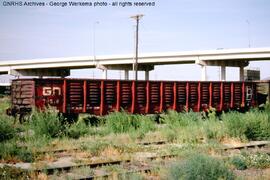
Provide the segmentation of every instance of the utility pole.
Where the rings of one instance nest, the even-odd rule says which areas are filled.
[[[135,80],[139,79],[138,78],[138,46],[139,42],[138,44],[139,34],[139,23],[140,19],[145,15],[142,14],[138,14],[134,16],[132,16],[130,17],[136,20],[136,35],[135,40],[136,44],[135,51],[135,61],[133,65],[133,69],[135,72]]]

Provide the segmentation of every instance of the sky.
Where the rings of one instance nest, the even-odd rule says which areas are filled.
[[[151,7],[81,7],[58,7],[48,6],[44,7],[4,6],[4,2],[8,2],[12,0],[0,0],[0,61],[58,57],[68,57],[75,56],[134,54],[134,41],[135,21],[129,17],[136,14],[145,14],[140,22],[139,53],[170,52],[205,50],[240,48],[257,47],[270,47],[270,0],[264,0],[194,0],[131,0],[127,1],[121,0],[117,2],[155,2],[155,6]],[[157,80],[201,80],[200,65],[165,65],[163,66],[155,66],[154,70],[150,72],[150,79]],[[71,77],[96,78],[101,78],[101,70],[84,69],[86,70],[72,70]],[[265,62],[250,62],[249,67],[260,68],[262,79],[270,76],[270,61]],[[220,75],[219,67],[207,66],[207,76],[209,80],[218,80]],[[238,68],[227,68],[227,80],[239,80]],[[119,71],[108,71],[108,78],[123,78],[124,73]],[[114,0],[73,0],[83,2],[103,2],[112,3]],[[41,2],[50,3],[52,0],[38,0],[34,2]],[[59,0],[54,2],[68,2],[72,0]],[[139,73],[139,78],[143,80],[143,72]],[[132,79],[132,71],[129,75]]]

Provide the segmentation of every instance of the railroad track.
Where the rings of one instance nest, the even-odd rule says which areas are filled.
[[[251,142],[246,144],[235,146],[230,146],[222,148],[221,149],[226,151],[228,150],[241,149],[245,149],[259,147],[257,148],[263,147],[267,145],[270,145],[270,141],[254,141],[256,142]],[[59,149],[47,151],[39,151],[38,153],[42,154],[49,153],[61,153],[71,151],[79,151],[82,149],[78,148],[71,148],[67,149]],[[146,142],[140,142],[136,144],[138,145],[146,146],[151,145],[161,145],[166,144],[169,142],[161,140],[163,141]]]
[[[44,168],[28,169],[24,169],[26,170],[37,173],[46,172],[47,175],[50,175],[57,171],[58,172],[67,172],[71,170],[71,169],[85,167],[94,168],[92,169],[104,166],[119,165],[123,163],[129,163],[133,161],[132,159],[124,159],[122,160],[118,160],[98,162],[91,163],[79,164],[67,166],[49,167]],[[164,159],[177,157],[177,154],[167,154],[169,155],[154,156],[146,157],[141,160],[149,160]]]
[[[91,180],[99,178],[103,179],[104,178],[108,178],[116,174],[112,173],[105,173],[102,175],[97,175],[99,176],[92,175],[88,176],[76,177],[78,178],[74,177],[70,177],[73,179],[78,180]],[[154,167],[142,167],[144,168],[140,168],[136,170],[133,170],[120,173],[121,172],[117,173],[117,176],[125,175],[129,174],[140,173],[149,173],[153,171]]]
[[[100,166],[118,165],[122,163],[129,163],[133,160],[129,159],[124,159],[124,160],[104,161],[105,162],[92,163],[82,164],[70,166],[54,167],[50,168],[36,169],[33,171],[40,172],[44,171],[47,172],[48,174],[52,174],[55,171],[67,171],[73,168],[86,167],[93,168],[102,167]],[[232,146],[223,148],[221,149],[226,151],[229,150],[242,149],[255,148],[259,147],[260,148],[266,146],[270,144],[270,141],[261,141],[259,142],[252,142],[247,144],[236,146]],[[168,154],[170,155],[156,156],[146,157],[145,160],[154,160],[158,158],[164,159],[165,158],[172,158],[178,156],[175,154]],[[166,141],[158,141],[156,142],[149,142],[137,143],[140,145],[151,145],[156,144],[154,145],[166,144]],[[57,150],[57,152],[62,152],[65,150]]]
[[[175,154],[168,154],[166,155],[159,156],[155,155],[144,157],[139,160],[135,160],[131,158],[129,159],[110,160],[106,161],[99,162],[95,162],[79,164],[72,165],[54,166],[42,168],[34,168],[24,169],[24,170],[32,172],[39,174],[40,173],[44,173],[48,175],[52,175],[56,172],[60,172],[62,174],[68,173],[73,169],[78,169],[84,167],[95,170],[96,169],[103,166],[109,166],[125,164],[131,164],[135,161],[143,162],[148,160],[152,161],[158,159],[166,159],[175,158],[179,155]],[[256,148],[261,148],[270,145],[270,141],[259,141],[255,142],[251,142],[246,144],[235,146],[230,146],[222,148],[223,151],[238,150],[246,149],[248,150]],[[126,171],[122,174],[136,173],[151,172],[154,168],[150,166],[151,167],[144,167],[136,168],[136,170],[130,170]],[[102,175],[97,176],[93,175],[77,177],[71,178],[74,179],[84,179],[105,178],[113,175],[111,174],[113,173],[105,173]],[[165,141],[157,141],[155,142],[141,142],[137,144],[140,145],[145,146],[150,145],[160,145],[168,143]],[[75,149],[60,149],[52,151],[49,151],[54,153],[63,152],[71,150],[80,150],[77,148],[73,148]],[[117,174],[121,175],[121,173]]]
[[[257,148],[266,147],[264,146],[270,145],[270,141],[254,141],[256,142],[251,142],[246,144],[235,146],[231,146],[223,148],[221,149],[226,151],[231,150],[237,150],[235,149],[239,150],[244,149]]]
[[[67,149],[60,149],[52,150],[46,151],[48,150],[42,151],[37,152],[40,154],[53,153],[61,153],[71,151],[79,151],[82,149],[80,148],[69,148]],[[166,142],[168,141],[163,141],[162,139],[162,141],[146,142],[139,142],[135,144],[145,146],[154,145],[160,145],[168,143]]]

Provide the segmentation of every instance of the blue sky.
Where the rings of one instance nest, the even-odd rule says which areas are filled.
[[[96,44],[95,42],[96,55],[131,54],[134,50],[134,21],[128,17],[135,14],[140,13],[145,15],[141,21],[140,32],[140,53],[197,50],[202,50],[222,48],[247,48],[249,43],[248,38],[248,26],[247,19],[250,23],[250,37],[251,47],[270,47],[270,0],[206,0],[202,1],[196,0],[156,0],[156,6],[144,8],[126,7],[18,7],[4,7],[1,0],[0,9],[0,60],[10,60],[55,57],[61,57],[93,55],[93,33],[95,21],[100,21],[95,26],[96,36]],[[169,65],[167,66],[156,66],[154,71],[150,73],[150,79],[187,80],[200,80],[200,67],[196,65]],[[261,68],[261,78],[270,77],[270,61],[266,62],[252,62],[249,66]],[[77,70],[72,72],[73,77],[101,77],[101,70]],[[219,72],[219,68],[215,67],[208,67],[208,78],[211,80],[218,80]],[[239,77],[237,68],[227,68],[227,80],[235,80]],[[120,71],[109,71],[109,77],[114,78],[120,78]],[[39,1],[50,2],[50,0],[41,0]],[[103,0],[107,2],[114,2],[111,0]],[[68,0],[58,0],[61,1],[68,2]],[[84,0],[93,2],[95,0]],[[132,2],[136,0],[129,0]],[[142,79],[142,72],[140,76]]]

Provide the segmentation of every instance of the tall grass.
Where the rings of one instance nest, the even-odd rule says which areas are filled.
[[[5,110],[10,107],[10,97],[9,96],[5,96],[1,98],[0,99],[0,113],[1,115],[5,114]]]
[[[270,140],[270,111],[266,109],[265,111],[260,111],[255,109],[248,112],[244,113],[235,112],[223,113],[219,119],[215,116],[210,116],[209,118],[203,119],[201,115],[198,113],[191,112],[187,113],[179,113],[174,111],[170,111],[166,114],[162,115],[163,121],[165,124],[164,128],[161,130],[166,139],[170,141],[176,141],[183,142],[196,143],[200,142],[202,138],[205,140],[212,140],[221,141],[227,138],[237,138],[241,140]]]
[[[233,112],[227,113],[222,115],[222,119],[224,122],[225,127],[229,136],[238,138],[242,139],[255,140],[270,140],[270,113],[267,111],[251,110],[253,111],[248,112],[244,114],[243,113]]]
[[[166,114],[162,116],[163,118],[164,123],[167,124],[171,128],[180,127],[184,127],[199,121],[201,118],[200,114],[193,112],[179,113],[175,111],[171,110],[169,110]]]
[[[15,134],[16,132],[13,124],[14,120],[14,119],[5,115],[5,111],[9,106],[9,97],[2,97],[4,98],[0,98],[0,142],[2,142],[13,138],[16,134]]]
[[[166,139],[170,141],[176,141],[184,143],[197,143],[202,141],[202,139],[215,139],[219,141],[223,139],[225,135],[223,123],[220,121],[214,116],[204,120],[200,113],[191,112],[185,113],[180,113],[173,111],[168,111],[168,113],[162,116],[165,124],[165,126],[162,130],[162,132],[165,136]]]
[[[106,119],[105,125],[108,131],[112,133],[124,133],[137,131],[142,133],[143,134],[155,129],[155,124],[154,120],[150,117],[149,116],[137,115],[132,115],[128,114],[125,112],[113,112],[105,117]]]
[[[29,121],[29,125],[31,129],[35,132],[35,136],[45,136],[51,138],[59,137],[59,136],[63,135],[65,130],[65,126],[61,123],[63,120],[61,116],[60,117],[56,109],[52,108],[49,108],[44,111],[42,111],[34,110],[31,115]]]

